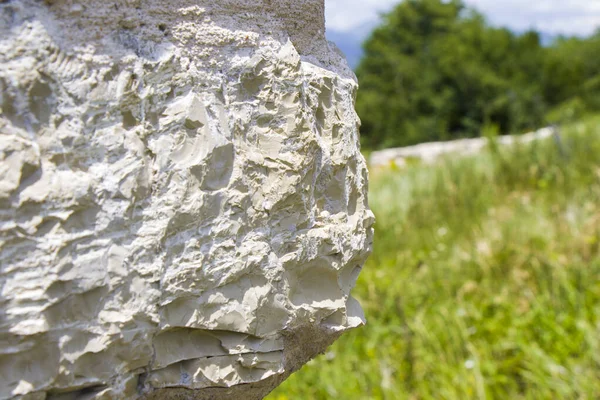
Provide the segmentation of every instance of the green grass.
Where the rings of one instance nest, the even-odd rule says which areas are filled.
[[[481,154],[466,158],[445,159],[434,165],[412,165],[402,170],[372,172],[370,203],[377,217],[374,251],[360,277],[354,293],[364,307],[369,324],[342,337],[327,353],[308,364],[269,396],[269,400],[308,399],[600,399],[600,118],[591,118],[582,123],[562,128],[560,142],[551,139],[533,144],[498,149],[493,146]]]

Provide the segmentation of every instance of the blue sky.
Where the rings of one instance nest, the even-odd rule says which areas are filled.
[[[600,24],[600,0],[464,0],[467,5],[475,7],[486,15],[489,21],[495,25],[506,26],[517,31],[522,31],[533,28],[548,34],[585,35],[591,34]],[[338,32],[346,32],[350,33],[365,26],[371,26],[377,22],[379,13],[387,11],[399,0],[325,0],[327,28]]]

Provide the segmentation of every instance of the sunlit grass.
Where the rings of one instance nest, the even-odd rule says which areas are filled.
[[[362,273],[354,293],[365,309],[369,324],[345,335],[323,355],[294,375],[270,396],[269,400],[300,399],[600,399],[600,118],[593,118],[579,124],[562,128],[560,137],[529,145],[498,149],[492,148],[477,156],[444,160],[435,165],[412,165],[402,170],[373,173],[371,184],[371,205],[377,217],[375,250]]]

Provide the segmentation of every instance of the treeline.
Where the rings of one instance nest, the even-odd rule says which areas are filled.
[[[567,121],[587,112],[600,110],[600,32],[588,38],[559,38],[544,47],[539,33],[533,31],[518,35],[507,29],[491,27],[480,13],[466,6],[459,0],[405,0],[388,13],[364,44],[364,56],[356,71],[360,85],[356,108],[362,121],[362,142],[368,148],[377,148],[408,145],[429,141],[478,136],[486,126],[496,126],[501,133],[516,133],[535,129],[547,124]]]

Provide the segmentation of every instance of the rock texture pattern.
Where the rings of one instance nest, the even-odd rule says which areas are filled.
[[[357,84],[341,55],[324,38],[323,0],[107,0],[3,0],[0,9],[0,399],[259,399],[345,331],[364,323],[360,307],[349,294],[371,248],[373,216],[366,203],[367,171],[358,147],[358,119],[353,107]]]

